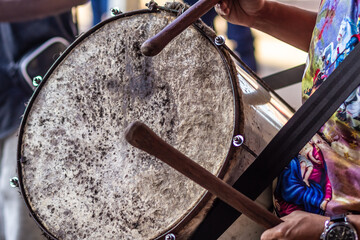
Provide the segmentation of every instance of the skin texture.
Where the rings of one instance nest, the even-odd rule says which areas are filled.
[[[66,11],[70,9],[74,6],[80,5],[85,3],[89,0],[0,0],[0,22],[14,22],[30,20],[45,17],[51,15],[60,13]]]
[[[281,3],[277,2],[261,0],[223,0],[218,3],[215,8],[218,13],[224,18],[231,23],[250,27],[262,31],[275,37],[304,51],[308,51],[309,46],[313,29],[315,25],[316,17],[316,13]]]
[[[288,239],[295,240],[301,240],[305,239],[310,240],[318,240],[321,234],[324,229],[324,224],[328,217],[323,216],[315,214],[311,214],[306,212],[300,211],[295,211],[290,214],[282,218],[284,222],[280,224],[275,227],[264,232],[261,237],[261,240],[274,240],[272,239],[284,240]]]
[[[261,240],[301,240],[305,239],[310,240],[318,240],[325,227],[325,221],[329,219],[329,217],[305,212],[301,211],[294,211],[294,212],[282,218],[281,218],[284,222],[275,227],[271,229],[266,230],[261,236]],[[355,227],[358,233],[360,232],[360,219],[359,215],[348,215],[347,217],[349,222]]]

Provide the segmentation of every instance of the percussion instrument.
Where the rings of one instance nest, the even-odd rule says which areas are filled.
[[[252,200],[223,181],[189,158],[174,148],[162,139],[145,124],[136,120],[125,129],[125,137],[126,141],[135,147],[140,149],[154,156],[158,159],[164,162],[203,187],[213,194],[217,196],[222,200],[260,225],[268,229],[272,228],[283,222],[282,220]]]
[[[292,113],[289,107],[252,74],[236,66],[228,50],[214,43],[215,33],[200,22],[189,27],[176,38],[156,57],[146,57],[140,52],[141,43],[176,19],[171,3],[160,9],[141,10],[117,15],[104,21],[80,36],[72,43],[49,70],[28,104],[20,129],[18,152],[18,169],[20,190],[33,218],[50,239],[175,239],[188,239],[202,221],[211,207],[214,197],[196,184],[161,162],[126,143],[123,132],[127,125],[135,120],[145,122],[170,144],[194,160],[208,171],[231,184],[235,181],[276,133],[288,120]],[[224,235],[224,239],[229,239],[229,235],[257,240],[263,228],[242,216]],[[258,201],[267,208],[271,208],[271,191],[266,191]],[[244,138],[244,145],[238,142]]]

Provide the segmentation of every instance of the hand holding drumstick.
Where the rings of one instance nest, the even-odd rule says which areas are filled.
[[[151,38],[146,41],[142,44],[141,49],[142,53],[147,56],[154,56],[161,52],[164,47],[173,39],[193,23],[199,18],[206,13],[220,1],[218,0],[200,0],[197,2],[186,11],[177,18],[170,24],[168,25],[161,31]]]
[[[194,22],[215,6],[216,11],[224,18],[231,23],[250,27],[264,32],[285,42],[305,51],[308,51],[313,29],[315,24],[317,13],[274,1],[258,0],[200,0],[192,6],[156,35],[144,42],[141,48],[142,53],[147,56],[155,56],[173,39]],[[303,33],[300,39],[298,32]]]

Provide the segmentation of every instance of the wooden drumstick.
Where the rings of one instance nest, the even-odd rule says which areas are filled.
[[[177,18],[170,24],[168,25],[162,30],[154,36],[149,39],[142,44],[141,49],[142,53],[147,56],[154,56],[161,52],[164,47],[173,39],[203,15],[207,12],[221,0],[200,0],[197,2],[186,11]]]
[[[132,145],[158,158],[206,189],[213,194],[217,196],[225,202],[247,216],[254,221],[266,228],[272,228],[283,221],[277,217],[260,205],[251,200],[244,195],[233,188],[222,180],[215,176],[198,164],[187,157],[167,143],[154,133],[151,129],[141,122],[134,122],[125,129],[125,139]]]

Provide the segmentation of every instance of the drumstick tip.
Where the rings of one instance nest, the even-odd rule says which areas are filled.
[[[136,122],[133,122],[125,128],[124,135],[125,140],[131,145],[144,151],[154,155],[153,153],[153,149],[156,144],[154,146],[154,142],[160,143],[159,142],[159,138],[146,124],[139,121],[134,121]]]
[[[144,42],[141,47],[141,52],[146,56],[153,56],[157,55],[160,51],[156,48],[155,48],[154,44],[150,43],[152,42],[148,40]]]
[[[144,126],[144,124],[142,122],[138,121],[134,121],[126,127],[124,132],[124,136],[127,142],[131,144],[132,145],[136,146],[136,131]]]

